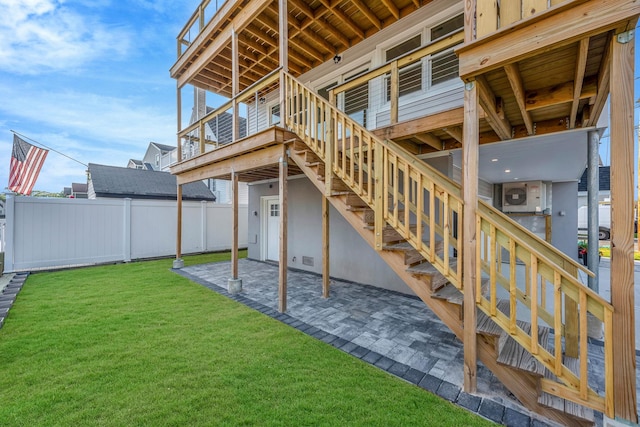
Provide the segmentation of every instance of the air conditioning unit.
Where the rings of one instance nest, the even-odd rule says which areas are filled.
[[[514,212],[542,213],[546,208],[546,185],[540,181],[529,181],[531,182],[503,183],[503,212],[509,213]]]

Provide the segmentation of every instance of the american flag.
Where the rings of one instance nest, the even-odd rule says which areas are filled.
[[[9,190],[19,194],[29,195],[31,192],[47,155],[49,150],[42,149],[32,145],[23,140],[14,134],[12,157],[11,158],[9,180]]]

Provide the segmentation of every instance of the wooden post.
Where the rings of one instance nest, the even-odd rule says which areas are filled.
[[[287,0],[278,0],[279,20],[279,63],[283,71],[288,72],[288,15]]]
[[[469,43],[473,41],[475,37],[474,31],[475,25],[476,0],[466,0],[464,8],[464,35],[465,43]]]
[[[565,356],[575,358],[579,357],[579,330],[579,319],[578,302],[566,296],[565,295],[564,304],[565,330]],[[577,277],[577,267],[574,265],[566,262],[564,267],[573,277]],[[537,282],[532,281],[530,286],[537,286]],[[584,331],[585,334],[588,331]]]
[[[391,65],[390,88],[390,124],[397,124],[398,120],[399,96],[399,79],[398,62],[394,60]]]
[[[231,175],[232,191],[232,248],[231,253],[232,275],[232,279],[238,279],[238,175],[233,171]]]
[[[180,162],[182,161],[181,139],[179,135],[182,125],[182,119],[181,115],[182,105],[181,89],[179,85],[177,85],[177,89],[176,93],[177,97],[177,161]]]
[[[383,238],[383,229],[385,225],[384,208],[384,197],[388,197],[384,180],[388,178],[384,174],[385,167],[384,162],[384,149],[381,143],[376,142],[374,146],[374,172],[375,180],[374,221],[375,243],[375,248],[378,252],[382,250]]]
[[[614,308],[613,319],[613,328],[617,337],[613,340],[614,364],[613,362],[614,382],[615,416],[633,423],[638,423],[636,395],[635,330],[634,307],[633,199],[633,160],[634,142],[633,138],[634,118],[634,102],[633,98],[634,76],[634,48],[635,42],[631,33],[621,33],[613,37],[610,82],[610,97],[611,185],[611,264],[610,268],[611,302]]]
[[[322,239],[323,279],[322,285],[323,295],[324,298],[328,298],[330,291],[330,223],[329,208],[330,206],[327,197],[323,196],[322,199]]]
[[[464,333],[463,337],[464,353],[464,390],[469,393],[475,392],[477,388],[477,345],[476,322],[476,297],[477,263],[476,250],[477,246],[476,225],[476,219],[478,184],[479,134],[479,99],[476,81],[466,82],[464,96],[464,116],[462,154],[462,179],[464,210],[462,217],[463,225],[463,240],[462,251],[463,273],[464,311]]]
[[[176,259],[174,262],[174,268],[181,268],[183,265],[181,257],[182,253],[181,254],[182,226],[182,185],[178,184],[177,189],[177,218],[176,241]]]
[[[285,146],[283,146],[283,153],[279,163],[279,194],[280,216],[279,265],[279,301],[278,308],[280,312],[285,312],[287,307],[287,265],[288,261],[287,244],[287,208],[287,178],[288,172],[287,151]]]
[[[238,35],[234,27],[231,32],[232,62],[232,94],[233,98],[232,107],[232,142],[236,142],[239,138],[239,134],[238,130],[239,126],[239,119],[238,104],[236,98],[239,92],[239,62],[238,39]]]

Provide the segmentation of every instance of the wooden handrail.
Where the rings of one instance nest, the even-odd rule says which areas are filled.
[[[400,68],[420,60],[426,56],[437,53],[448,48],[463,42],[464,40],[464,31],[460,31],[436,40],[429,44],[408,53],[386,64],[380,66],[371,70],[366,73],[348,81],[331,89],[330,92],[334,94],[340,93],[369,81],[375,78],[390,72],[394,63]]]

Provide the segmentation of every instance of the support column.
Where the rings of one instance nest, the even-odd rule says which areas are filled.
[[[464,334],[463,338],[464,350],[464,390],[469,393],[475,392],[477,388],[477,366],[476,297],[477,264],[476,251],[477,244],[476,227],[476,219],[478,183],[479,135],[479,100],[476,82],[472,81],[465,84],[464,101],[464,116],[462,154],[462,179],[464,210],[462,217],[463,225],[463,243],[462,247],[464,306]]]
[[[184,262],[181,256],[182,244],[181,246],[182,240],[182,185],[178,183],[177,190],[177,217],[176,250],[176,258],[173,263],[173,268],[181,268],[184,266]]]
[[[181,139],[179,135],[182,125],[182,98],[181,89],[177,84],[177,161],[180,162],[182,161]]]
[[[278,8],[279,41],[279,64],[283,72],[288,73],[288,13],[287,0],[278,0]],[[287,116],[285,97],[286,99],[286,82],[284,78],[284,74],[281,74],[279,91],[280,93],[280,108],[281,126],[286,127]]]
[[[323,268],[322,269],[323,280],[322,285],[323,297],[328,299],[330,292],[330,220],[329,211],[330,205],[327,197],[323,195],[322,200],[322,253]]]
[[[232,211],[232,237],[231,260],[231,277],[228,281],[228,289],[229,293],[234,294],[240,292],[242,289],[242,280],[238,278],[238,175],[233,171],[231,175]]]
[[[232,106],[232,142],[238,141],[239,136],[239,121],[238,104],[236,98],[239,92],[239,60],[238,39],[238,35],[234,27],[232,28],[231,37],[232,59],[232,95],[233,99]]]
[[[633,196],[634,192],[633,173],[633,163],[634,141],[633,135],[634,121],[634,102],[633,98],[634,76],[634,52],[635,42],[629,32],[625,38],[617,34],[613,37],[610,82],[610,95],[611,187],[611,265],[610,269],[611,301],[614,308],[613,319],[613,329],[616,335],[613,341],[614,363],[613,361],[615,404],[615,417],[637,424],[635,342],[634,283]]]
[[[288,232],[287,227],[288,218],[287,195],[287,183],[288,167],[286,146],[283,146],[283,153],[279,163],[279,194],[280,216],[279,257],[279,296],[278,311],[285,312],[287,308],[287,264],[288,260],[287,243]]]
[[[590,131],[588,134],[588,158],[587,177],[588,199],[588,239],[587,262],[588,268],[597,273],[599,264],[599,206],[598,202],[599,182],[599,147],[600,137],[598,131]],[[599,289],[598,274],[594,277],[588,276],[588,287],[598,293]]]

